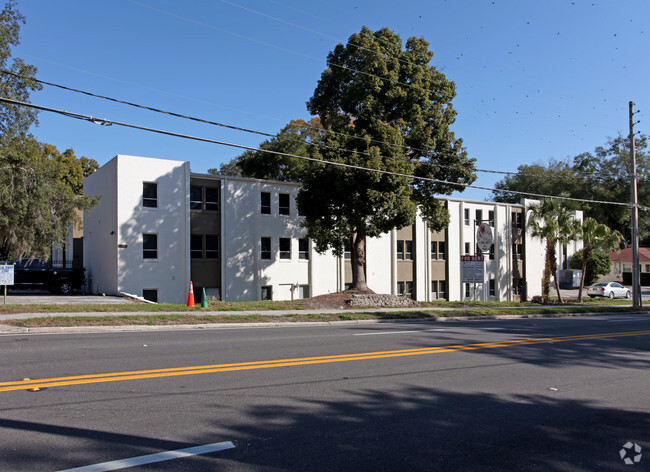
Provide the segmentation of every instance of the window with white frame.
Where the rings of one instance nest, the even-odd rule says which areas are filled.
[[[158,259],[158,235],[153,233],[143,233],[143,259]]]
[[[291,238],[279,238],[279,243],[280,259],[290,260],[291,258]]]
[[[261,253],[260,255],[261,259],[266,260],[270,260],[271,258],[271,238],[269,237],[261,237]]]
[[[143,207],[148,208],[158,208],[158,200],[157,183],[153,182],[143,182],[143,196],[142,203]]]
[[[261,214],[271,214],[271,196],[270,192],[261,192]]]
[[[299,248],[299,259],[302,260],[308,260],[309,258],[309,242],[307,238],[299,238],[298,242]]]
[[[280,193],[279,196],[279,214],[282,215],[290,215],[290,195],[286,193]]]
[[[413,241],[404,241],[404,259],[407,260],[413,260]]]

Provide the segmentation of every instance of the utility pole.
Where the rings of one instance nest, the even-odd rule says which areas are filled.
[[[639,229],[638,225],[639,215],[637,185],[637,172],[635,148],[634,117],[634,104],[631,100],[629,103],[629,121],[630,133],[629,137],[631,165],[630,169],[631,181],[631,191],[632,215],[631,219],[632,239],[632,251],[633,255],[632,266],[632,276],[633,306],[640,309],[642,305],[642,298],[640,278],[639,241]]]

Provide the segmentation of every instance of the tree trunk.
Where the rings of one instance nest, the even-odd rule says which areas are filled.
[[[549,261],[551,276],[553,276],[554,281],[554,285],[556,289],[559,303],[563,303],[563,301],[557,277],[557,258],[556,247],[557,241],[548,241],[547,243],[548,245],[547,252],[550,256]]]
[[[366,263],[366,242],[365,229],[359,226],[353,235],[352,248],[352,255],[351,259],[352,265],[353,289],[361,291],[368,291],[365,269]]]
[[[554,247],[551,243],[550,245],[547,239],[547,245],[546,249],[545,262],[542,285],[542,295],[545,300],[548,300],[550,297],[550,283],[552,272],[552,259],[554,251]]]
[[[586,267],[588,259],[591,257],[591,249],[592,248],[588,247],[583,248],[582,269],[579,293],[578,302],[582,303],[583,299],[584,284],[586,273]]]

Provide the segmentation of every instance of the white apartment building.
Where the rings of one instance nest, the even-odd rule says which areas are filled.
[[[86,179],[83,189],[87,195],[101,196],[100,203],[84,216],[84,259],[90,293],[129,293],[157,302],[186,303],[190,279],[197,291],[205,288],[208,295],[220,297],[223,301],[288,300],[308,297],[344,290],[352,282],[349,258],[317,253],[302,226],[295,200],[300,184],[191,173],[188,162],[118,155]],[[519,205],[442,198],[451,215],[449,227],[441,232],[432,232],[420,217],[410,226],[367,241],[367,283],[375,292],[409,296],[421,301],[440,299],[516,300],[540,294],[544,259],[544,242],[531,238],[525,228],[527,201]],[[494,245],[485,256],[485,283],[464,284],[461,277],[461,255],[475,254],[477,222],[488,221],[495,233]],[[558,250],[567,258],[582,246],[574,243]]]

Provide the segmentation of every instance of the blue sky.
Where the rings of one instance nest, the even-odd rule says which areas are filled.
[[[437,0],[401,2],[381,0],[342,1],[338,0],[187,0],[183,2],[168,0],[18,0],[18,8],[26,17],[21,44],[13,54],[38,67],[38,79],[213,121],[274,134],[292,119],[310,119],[305,106],[325,66],[327,53],[365,25],[374,30],[388,26],[405,40],[411,36],[425,37],[435,55],[432,63],[458,86],[454,105],[459,115],[453,129],[481,169],[515,171],[518,165],[566,159],[604,144],[609,137],[628,132],[628,101],[633,100],[640,111],[638,130],[647,134],[650,111],[650,61],[646,60],[650,42],[650,1],[644,0]],[[118,153],[190,161],[193,172],[204,172],[240,154],[240,150],[113,126],[108,128],[42,111],[33,132],[37,139],[105,163]],[[30,98],[33,103],[92,116],[255,147],[263,137],[161,115],[46,86]],[[490,187],[501,178],[498,174],[479,173],[476,185]],[[469,189],[462,196],[484,201],[491,193]]]

